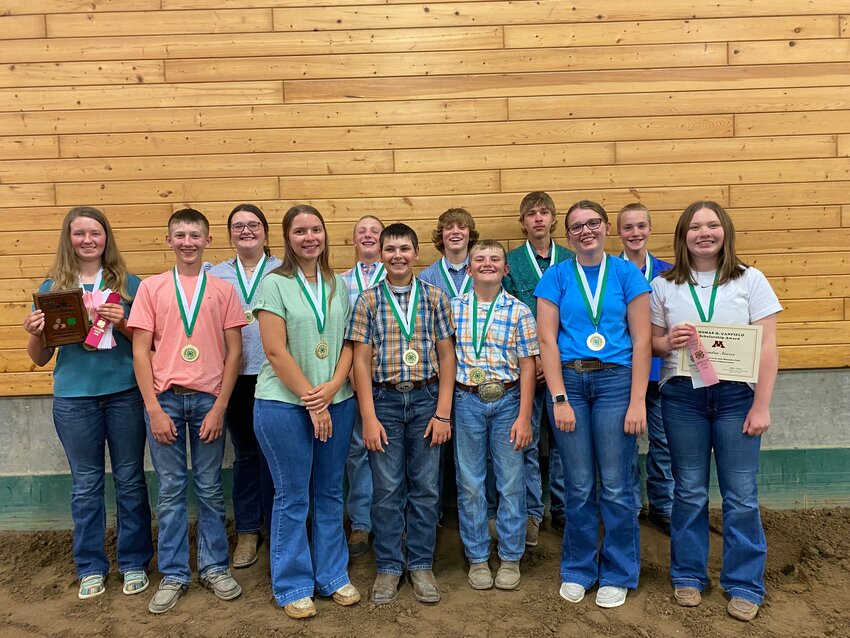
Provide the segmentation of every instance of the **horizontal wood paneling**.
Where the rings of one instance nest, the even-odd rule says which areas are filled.
[[[210,217],[213,242],[205,257],[215,263],[231,255],[224,219],[237,202],[252,201],[267,211],[272,251],[281,255],[280,221],[287,208],[298,202],[312,203],[327,217],[332,265],[341,271],[353,261],[352,222],[365,213],[412,224],[422,239],[419,268],[438,257],[429,237],[438,213],[462,205],[475,215],[479,232],[515,248],[523,242],[516,211],[525,192],[541,188],[551,193],[560,211],[555,238],[564,243],[563,212],[577,199],[599,200],[611,213],[636,200],[653,210],[652,252],[672,259],[674,227],[682,209],[693,200],[712,199],[727,207],[735,223],[740,257],[766,274],[786,308],[779,316],[780,365],[784,368],[846,367],[850,361],[850,0],[799,0],[651,3],[628,0],[437,0],[427,3],[408,0],[6,0],[0,8],[0,336],[0,396],[51,392],[50,368],[35,371],[26,354],[22,320],[54,257],[60,225],[69,207],[89,203],[104,208],[130,271],[146,276],[167,269],[173,257],[164,240],[169,213],[190,204]],[[619,241],[612,236],[606,248],[618,253]]]

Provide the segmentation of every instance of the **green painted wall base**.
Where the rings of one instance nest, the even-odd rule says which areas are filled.
[[[799,509],[850,506],[850,448],[818,448],[812,449],[762,450],[759,478],[761,505],[774,509]],[[57,529],[71,528],[70,507],[71,480],[68,474],[13,476],[0,477],[0,529],[9,530]],[[106,482],[108,516],[114,520],[114,490],[110,475]],[[226,468],[223,472],[226,503],[230,503],[232,471]],[[156,497],[156,478],[154,473],[148,473],[148,485],[152,504]],[[712,504],[717,506],[721,505],[714,477],[712,483]],[[190,495],[190,503],[195,501]]]

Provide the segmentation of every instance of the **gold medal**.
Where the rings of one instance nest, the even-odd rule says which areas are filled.
[[[181,353],[181,358],[185,361],[190,363],[198,360],[200,353],[199,349],[195,345],[189,344],[182,348]]]
[[[419,353],[415,350],[411,348],[407,350],[403,353],[403,363],[409,367],[413,367],[420,361]]]
[[[328,357],[329,353],[329,346],[323,339],[316,344],[315,353],[316,357],[320,359],[324,359]]]
[[[597,332],[594,332],[587,338],[586,343],[589,349],[595,352],[601,351],[605,347],[606,343],[605,339],[602,335]]]
[[[251,309],[247,309],[249,310],[245,310],[245,318],[248,323],[249,324],[253,324],[256,320],[256,318]]]
[[[486,379],[486,373],[481,367],[475,367],[470,370],[469,378],[473,385],[479,385],[483,383]]]

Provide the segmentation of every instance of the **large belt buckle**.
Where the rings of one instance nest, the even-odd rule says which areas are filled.
[[[409,381],[404,381],[400,382],[395,385],[395,389],[400,392],[405,393],[410,392],[414,387],[414,382],[407,380]]]
[[[574,360],[573,365],[575,371],[581,373],[585,372],[586,371],[584,367],[583,366],[583,360],[579,359],[578,360]]]
[[[482,402],[493,402],[502,398],[505,392],[504,383],[495,381],[482,384],[478,386],[478,394]]]

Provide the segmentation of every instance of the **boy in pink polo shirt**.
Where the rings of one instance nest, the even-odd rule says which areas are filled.
[[[170,270],[141,282],[128,323],[134,331],[133,346],[134,369],[144,401],[149,448],[159,484],[157,511],[159,526],[157,562],[163,578],[149,605],[150,613],[163,613],[173,608],[192,580],[189,559],[187,494],[188,481],[187,442],[191,450],[192,475],[199,506],[197,532],[197,565],[201,583],[222,600],[231,600],[241,595],[241,588],[230,574],[221,470],[224,449],[223,416],[238,373],[241,354],[241,329],[247,322],[233,286],[203,271],[203,253],[212,240],[207,219],[197,210],[185,209],[175,212],[169,220],[166,241],[176,255],[176,265]]]

